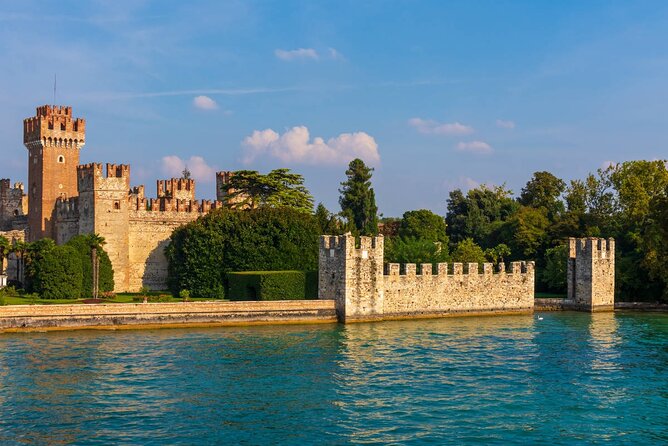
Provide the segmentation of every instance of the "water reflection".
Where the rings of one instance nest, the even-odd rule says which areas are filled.
[[[419,444],[542,443],[561,444],[615,440],[620,434],[626,443],[643,444],[665,441],[668,409],[668,317],[659,315],[544,313],[539,316],[478,317],[350,325],[253,327],[198,330],[44,333],[0,336],[0,444],[28,443],[49,444],[311,444],[374,443]]]

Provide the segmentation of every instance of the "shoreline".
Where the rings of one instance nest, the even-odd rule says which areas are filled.
[[[334,300],[315,300],[204,302],[105,304],[12,305],[0,307],[0,333],[38,332],[80,330],[139,330],[181,328],[199,328],[233,326],[314,324],[334,324],[338,322]],[[549,298],[536,298],[534,308],[457,311],[425,312],[410,314],[388,314],[381,317],[359,318],[345,321],[357,323],[397,320],[414,320],[459,317],[517,315],[548,311],[570,311],[576,309],[563,303],[563,299]],[[616,302],[614,310],[629,311],[668,312],[668,304],[640,302]]]

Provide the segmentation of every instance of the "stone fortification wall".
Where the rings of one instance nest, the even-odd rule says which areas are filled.
[[[168,263],[163,251],[169,243],[170,236],[175,229],[194,220],[203,214],[196,212],[188,212],[170,211],[130,210],[129,227],[129,276],[128,291],[138,291],[142,286],[146,286],[153,290],[163,290],[167,288]]]
[[[497,273],[493,273],[493,265],[489,263],[483,265],[483,272],[479,273],[477,263],[468,264],[468,273],[464,273],[462,263],[450,264],[450,275],[448,271],[448,264],[438,264],[436,271],[432,271],[432,264],[422,264],[419,275],[415,264],[407,264],[402,267],[398,264],[388,264],[388,275],[384,277],[384,316],[403,316],[460,313],[503,312],[532,311],[534,295],[534,262],[513,262],[508,273],[503,267]]]
[[[389,264],[385,275],[383,267],[383,237],[361,237],[358,248],[354,236],[322,236],[319,254],[319,298],[334,299],[337,304],[337,312],[340,320],[347,321],[438,316],[457,313],[533,312],[534,284],[534,262],[513,262],[509,273],[502,267],[497,273],[493,273],[491,264],[484,264],[482,273],[478,272],[478,264],[469,264],[469,273],[464,274],[463,264],[455,263],[449,272],[447,264],[439,264],[435,272],[430,264],[421,265],[419,275],[415,264]]]
[[[568,305],[587,311],[610,311],[614,309],[614,296],[615,282],[614,278],[615,266],[615,241],[611,238],[607,239],[589,237],[579,239],[569,238],[569,257],[567,273]]]
[[[137,328],[145,326],[195,326],[276,323],[309,323],[336,322],[335,302],[331,300],[313,300],[308,301],[234,302],[200,302],[117,304],[85,305],[21,305],[0,307],[0,332],[7,331],[90,328]]]
[[[0,179],[0,230],[8,231],[14,229],[17,224],[27,226],[28,199],[24,192],[24,187],[22,182],[16,182],[12,187],[10,179]]]

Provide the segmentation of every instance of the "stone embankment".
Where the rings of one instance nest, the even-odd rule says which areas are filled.
[[[307,300],[302,301],[226,302],[190,302],[168,303],[46,305],[17,305],[0,307],[0,332],[40,330],[99,329],[217,326],[232,325],[298,323],[333,323],[337,321],[334,300]]]

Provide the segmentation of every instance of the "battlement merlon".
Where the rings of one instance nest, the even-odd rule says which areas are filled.
[[[349,257],[357,257],[366,258],[378,256],[383,257],[384,247],[384,237],[381,235],[375,237],[361,236],[360,238],[359,248],[356,247],[356,238],[350,234],[339,236],[333,236],[325,235],[321,236],[321,249],[330,250],[330,256],[335,253],[343,253]]]
[[[584,257],[598,259],[610,259],[614,260],[615,252],[615,242],[614,238],[610,238],[606,239],[602,238],[588,237],[590,238],[569,238],[569,258]]]
[[[57,218],[60,220],[74,219],[78,219],[79,215],[78,208],[78,197],[70,197],[68,198],[60,198],[56,199],[55,207]]]
[[[157,197],[160,198],[164,197],[194,200],[195,198],[195,179],[176,178],[172,178],[167,180],[157,180]]]
[[[130,166],[122,164],[118,165],[109,163],[106,164],[106,175],[103,171],[103,165],[100,163],[90,163],[77,166],[77,185],[79,193],[101,189],[125,190],[126,194],[130,192]]]
[[[80,118],[72,119],[72,107],[66,106],[56,106],[44,105],[36,108],[36,115],[28,118],[24,119],[24,145],[29,146],[39,144],[45,145],[57,142],[61,144],[69,142],[69,146],[82,147],[85,143],[85,120]]]

